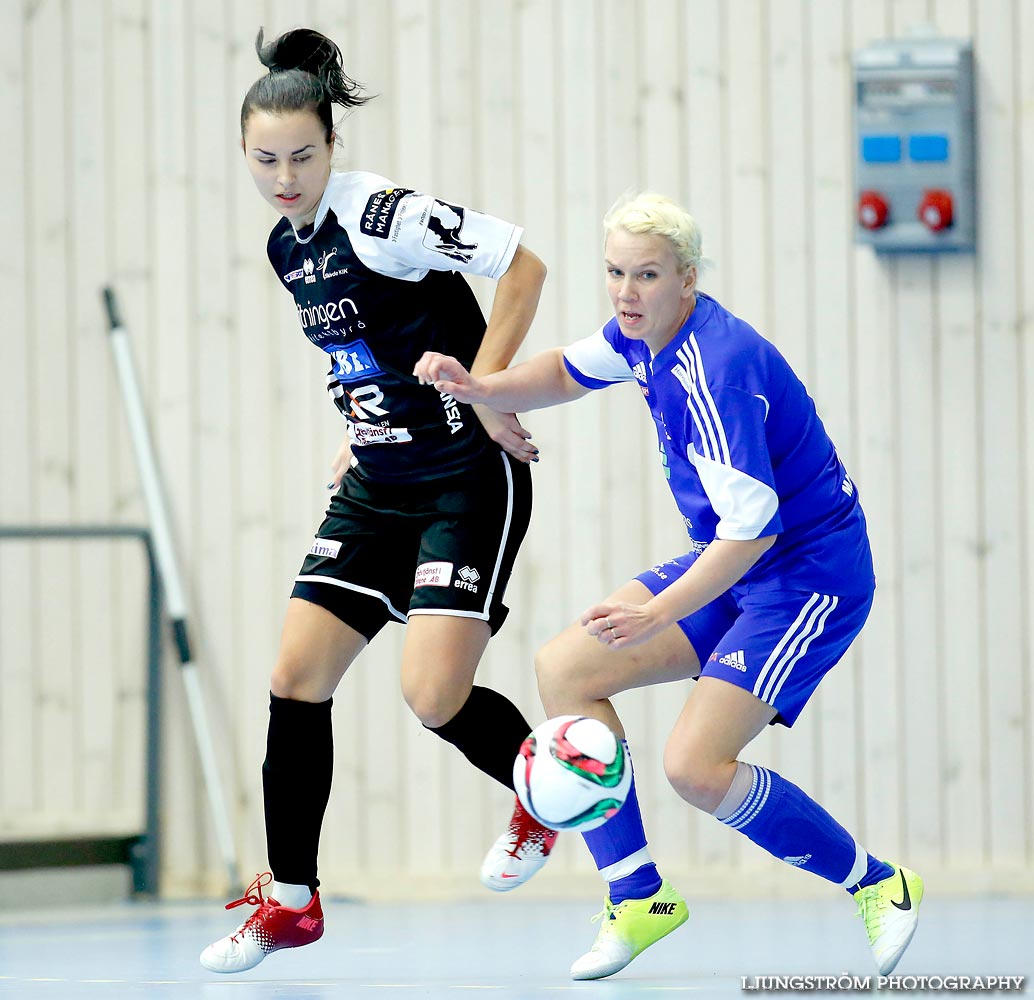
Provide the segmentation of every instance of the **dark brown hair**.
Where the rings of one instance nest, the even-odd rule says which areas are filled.
[[[334,128],[332,105],[337,104],[349,110],[368,102],[372,95],[363,95],[361,85],[344,73],[341,51],[332,40],[312,29],[300,28],[286,32],[267,44],[263,44],[264,34],[260,28],[255,45],[259,60],[270,71],[249,87],[241,108],[241,131],[243,136],[248,117],[256,110],[279,114],[310,109],[324,125],[326,140],[330,141]]]

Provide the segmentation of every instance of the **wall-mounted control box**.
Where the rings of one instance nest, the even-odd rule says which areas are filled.
[[[976,239],[975,199],[974,70],[971,42],[927,36],[873,43],[855,53],[855,120],[856,148],[855,205],[857,242],[872,245],[876,251],[974,251]]]

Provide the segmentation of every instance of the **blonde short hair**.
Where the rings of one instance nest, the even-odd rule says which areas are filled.
[[[683,274],[693,267],[699,270],[709,263],[702,255],[700,229],[693,216],[669,198],[657,193],[647,191],[636,193],[627,193],[617,200],[604,217],[605,240],[616,228],[638,235],[643,234],[660,236],[668,240]]]

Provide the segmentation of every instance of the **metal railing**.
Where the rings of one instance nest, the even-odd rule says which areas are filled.
[[[48,840],[0,841],[0,871],[44,867],[61,867],[103,864],[126,864],[131,869],[134,894],[156,895],[158,890],[160,834],[159,824],[160,784],[161,659],[162,588],[150,531],[140,527],[116,525],[0,525],[0,540],[101,539],[133,538],[142,542],[148,571],[145,764],[145,789],[144,830],[128,836],[86,836]]]

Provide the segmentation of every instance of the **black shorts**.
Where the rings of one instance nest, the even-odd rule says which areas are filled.
[[[292,595],[320,605],[370,640],[390,619],[405,623],[412,614],[440,614],[487,621],[493,635],[502,625],[509,611],[501,601],[530,518],[532,489],[529,467],[503,452],[493,450],[460,475],[417,483],[387,483],[372,481],[353,468],[346,473],[296,579]]]

